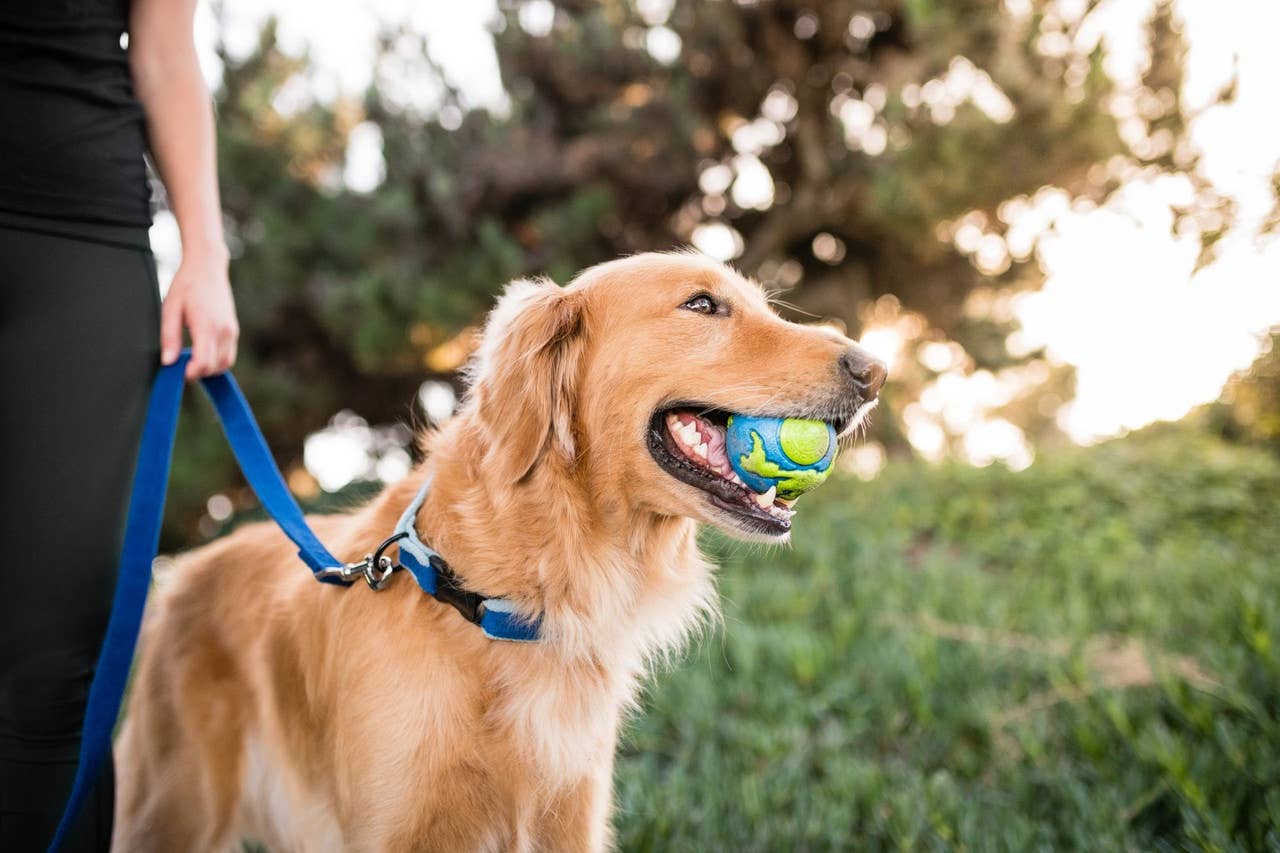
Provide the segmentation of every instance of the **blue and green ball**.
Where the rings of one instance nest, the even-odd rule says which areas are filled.
[[[791,500],[823,483],[830,475],[837,450],[836,433],[831,425],[823,421],[794,418],[777,418],[734,415],[728,419],[726,434],[726,450],[731,466],[747,486],[757,492],[763,493],[775,486],[780,497]]]

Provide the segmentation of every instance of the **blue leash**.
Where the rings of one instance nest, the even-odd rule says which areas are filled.
[[[50,848],[51,853],[63,845],[74,820],[100,772],[111,745],[112,736],[130,670],[150,582],[152,562],[157,552],[169,471],[189,351],[184,351],[174,364],[159,369],[153,385],[135,473],[112,610],[88,699],[79,754],[79,765],[69,798]],[[245,399],[232,375],[225,373],[200,380],[216,409],[225,433],[243,473],[262,504],[298,548],[300,557],[313,571],[343,565],[317,540],[284,482]],[[322,581],[346,585],[350,583],[327,577]]]
[[[49,851],[55,853],[62,845],[111,748],[112,736],[132,663],[158,545],[169,471],[190,351],[185,349],[174,364],[160,368],[154,380],[135,473],[111,614],[88,698],[79,755],[79,764],[72,790]],[[213,404],[242,473],[265,510],[299,549],[298,555],[320,582],[348,586],[361,576],[357,564],[345,566],[324,547],[307,524],[302,511],[285,484],[243,393],[230,372],[200,379]],[[540,620],[525,621],[507,599],[489,598],[462,588],[441,556],[420,540],[413,525],[431,482],[428,478],[397,524],[395,535],[378,549],[378,555],[393,542],[399,542],[401,564],[410,571],[423,591],[452,606],[493,640],[533,642],[540,638]],[[389,568],[378,583],[390,575]]]

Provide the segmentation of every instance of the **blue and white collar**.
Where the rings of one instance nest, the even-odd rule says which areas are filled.
[[[416,531],[415,521],[429,490],[432,479],[429,475],[396,525],[392,539],[398,539],[400,564],[411,573],[423,591],[452,606],[469,621],[479,626],[489,639],[517,642],[537,642],[540,637],[541,618],[530,622],[517,613],[514,603],[505,598],[487,598],[481,594],[464,589],[447,563],[438,553],[421,541]]]

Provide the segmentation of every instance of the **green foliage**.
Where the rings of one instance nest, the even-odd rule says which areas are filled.
[[[1208,416],[1227,437],[1268,447],[1280,453],[1280,331],[1273,331],[1265,343],[1263,351],[1247,371],[1243,371],[1229,381],[1224,391],[1222,401],[1214,406]]]
[[[1081,24],[1033,0],[1030,15],[1013,15],[991,0],[675,2],[664,25],[681,40],[678,57],[664,64],[644,48],[655,27],[634,2],[559,0],[552,30],[535,36],[519,26],[521,2],[502,2],[493,35],[511,110],[503,116],[471,108],[434,67],[419,36],[385,33],[372,88],[360,102],[300,103],[310,62],[282,52],[270,25],[249,57],[222,56],[225,70],[217,93],[219,162],[242,331],[238,373],[284,466],[297,466],[304,438],[344,407],[377,424],[401,419],[424,378],[453,379],[454,362],[430,354],[481,317],[500,286],[513,277],[546,273],[563,282],[579,269],[622,254],[681,245],[700,222],[724,222],[744,237],[739,264],[808,313],[837,319],[856,332],[874,301],[887,296],[920,315],[923,333],[962,342],[979,368],[1014,362],[1004,345],[1010,323],[964,310],[975,287],[1034,288],[1039,275],[1024,263],[991,280],[936,233],[940,223],[972,210],[984,211],[996,231],[998,203],[1051,184],[1099,200],[1112,188],[1099,164],[1127,155],[1106,105],[1113,92],[1099,56],[1047,55],[1036,47],[1045,32],[1070,40]],[[211,417],[189,417],[178,441],[168,544],[190,540],[206,497],[238,483],[229,456],[219,456]],[[965,99],[943,116],[922,100],[960,58],[1005,93],[1013,112],[1001,121]],[[383,140],[386,180],[370,193],[354,192],[341,181],[349,131],[362,121],[375,125]],[[744,161],[768,170],[776,192],[767,207],[742,206],[726,188],[699,184],[708,167],[741,171]],[[1152,22],[1152,86],[1176,86],[1181,67],[1180,39],[1166,10]],[[407,68],[444,93],[439,110],[424,110],[404,97]],[[882,136],[877,146],[859,143],[841,116],[852,108]],[[893,397],[904,407],[926,377],[903,368]],[[1171,108],[1150,119],[1176,141],[1182,130],[1180,113]],[[891,412],[877,437],[901,444]],[[1040,415],[1024,425],[1047,430],[1053,421]],[[815,251],[818,235],[839,251]]]
[[[1280,531],[1280,459],[1172,426],[1089,449],[1057,452],[1024,472],[893,463],[871,484],[839,479],[801,500],[792,548],[768,552],[711,539],[721,562],[725,628],[699,643],[677,671],[657,674],[645,714],[630,727],[619,763],[617,828],[624,850],[972,849],[977,850],[1273,850],[1280,846]]]

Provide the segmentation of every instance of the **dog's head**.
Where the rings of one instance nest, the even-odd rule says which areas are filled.
[[[590,268],[563,289],[550,282],[522,281],[510,284],[490,316],[472,371],[470,404],[486,438],[485,476],[516,488],[547,475],[582,489],[603,511],[688,516],[742,538],[779,542],[789,537],[792,510],[784,501],[765,498],[735,480],[723,451],[724,426],[730,414],[811,418],[830,422],[841,436],[852,430],[873,406],[886,374],[885,366],[833,329],[788,323],[773,311],[760,287],[723,265],[692,254],[644,254]]]

